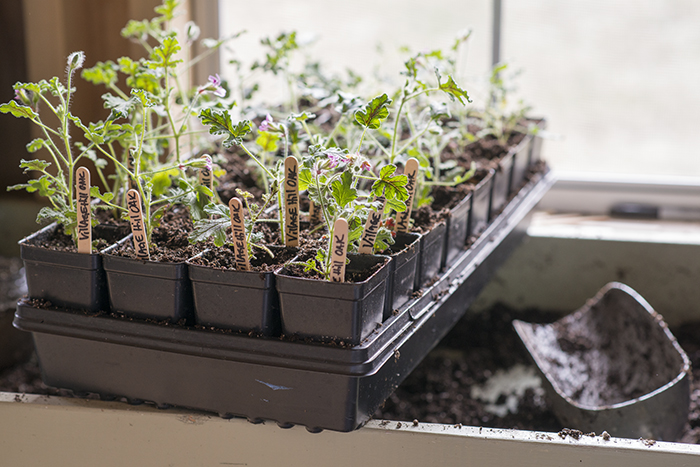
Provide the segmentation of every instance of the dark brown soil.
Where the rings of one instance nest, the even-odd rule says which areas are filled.
[[[277,270],[287,262],[291,260],[298,254],[298,250],[294,248],[274,247],[271,250],[275,257],[270,257],[268,253],[260,249],[256,249],[256,258],[251,260],[251,270],[257,272],[271,272]],[[231,245],[225,245],[220,248],[213,248],[204,252],[202,255],[191,259],[189,263],[224,270],[236,270],[235,256]]]
[[[344,275],[345,282],[349,282],[356,283],[363,282],[368,279],[378,271],[386,263],[381,263],[375,264],[369,268],[361,270],[355,270],[351,268],[352,262],[350,266],[346,266],[345,277]],[[293,277],[298,277],[312,279],[322,280],[322,277],[316,271],[304,271],[304,266],[296,264],[290,264],[283,269],[282,274]],[[302,255],[298,261],[306,261]]]
[[[129,228],[127,222],[116,221],[108,215],[103,223],[92,228],[93,242],[93,252],[95,253],[111,245],[129,233]],[[37,246],[48,249],[57,251],[78,252],[74,241],[71,236],[65,234],[62,225],[58,225],[56,229],[48,235],[44,236],[38,236],[28,241],[27,244]]]
[[[214,243],[206,242],[191,244],[187,238],[193,227],[188,209],[181,205],[174,205],[165,212],[159,226],[154,229],[152,235],[152,243],[150,247],[150,261],[178,263],[183,262],[196,255],[205,249],[211,247]],[[132,241],[125,241],[119,247],[109,252],[113,255],[136,258]]]
[[[227,150],[222,155],[225,161],[221,166],[227,173],[218,179],[218,185],[216,189],[219,196],[224,204],[228,204],[229,200],[237,195],[235,190],[240,189],[247,191],[254,195],[256,200],[261,198],[264,191],[259,185],[257,178],[257,165],[253,164],[249,164],[250,158],[240,150],[233,148],[233,150]]]

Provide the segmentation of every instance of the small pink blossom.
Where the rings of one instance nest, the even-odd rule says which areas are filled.
[[[342,155],[335,153],[329,153],[327,155],[329,159],[330,163],[329,167],[331,168],[335,168],[338,164],[342,163],[346,163],[350,160],[349,159],[342,156]]]
[[[272,124],[273,120],[273,119],[269,113],[268,113],[265,118],[261,123],[259,126],[259,130],[261,131],[265,131],[266,132],[270,130],[270,125]]]
[[[365,160],[366,161],[363,161],[360,167],[362,170],[371,171],[372,167],[369,161]]]
[[[208,78],[209,83],[199,88],[198,91],[200,94],[206,92],[211,92],[215,95],[219,97],[225,97],[226,91],[222,86],[222,81],[219,75],[215,74],[216,75],[210,75]]]

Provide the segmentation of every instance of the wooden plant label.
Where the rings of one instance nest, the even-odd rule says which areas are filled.
[[[229,200],[230,216],[230,220],[232,228],[232,234],[236,269],[242,271],[249,271],[250,267],[244,222],[243,205],[241,201],[237,198],[233,198]]]
[[[285,207],[286,214],[285,217],[285,245],[289,247],[297,247],[299,244],[299,200],[298,177],[298,160],[293,156],[289,156],[285,159],[284,168],[284,172],[285,176],[284,181]]]
[[[211,157],[208,155],[203,155],[201,158],[207,161],[207,167],[201,168],[198,176],[200,185],[206,187],[213,192],[213,176],[212,172],[208,167],[210,167],[212,163]],[[207,195],[207,201],[210,199]]]
[[[130,172],[134,174],[135,174],[135,161],[130,149],[129,154],[127,160],[127,167]],[[137,188],[136,184],[133,178],[129,174],[128,179],[128,183],[129,189],[131,189],[136,190]]]
[[[131,229],[133,236],[133,242],[135,251],[138,258],[143,259],[150,259],[149,249],[144,224],[141,200],[138,190],[130,189],[127,193],[127,205]]]
[[[84,167],[79,167],[76,172],[77,231],[78,253],[89,254],[92,252],[92,241],[91,218],[90,203],[91,205],[90,190],[90,173],[88,169]]]
[[[406,163],[404,173],[408,178],[407,188],[409,196],[406,202],[407,208],[405,211],[397,213],[395,228],[396,232],[407,232],[409,228],[412,206],[415,193],[416,184],[416,180],[418,172],[418,161],[414,158],[409,158]]]
[[[321,209],[318,207],[316,205],[313,201],[309,200],[310,205],[309,209],[310,219],[310,224],[313,226],[317,225],[321,223]]]
[[[344,282],[348,242],[348,224],[346,220],[340,217],[335,223],[331,248],[331,272],[330,277],[332,282]]]
[[[381,224],[383,211],[384,211],[384,199],[380,197],[381,207],[378,211],[371,210],[369,213],[360,242],[359,253],[362,254],[372,254],[375,241]]]

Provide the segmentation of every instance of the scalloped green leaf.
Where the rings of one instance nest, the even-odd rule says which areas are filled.
[[[381,126],[381,122],[390,116],[388,107],[392,101],[386,94],[383,94],[374,98],[368,103],[356,111],[354,115],[357,123],[369,129],[377,129]]]

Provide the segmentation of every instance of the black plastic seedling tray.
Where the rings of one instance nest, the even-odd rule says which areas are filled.
[[[408,302],[358,346],[346,347],[324,344],[286,341],[278,338],[250,337],[244,334],[154,323],[104,314],[89,314],[65,310],[36,308],[23,301],[18,304],[14,326],[33,333],[45,383],[51,386],[99,394],[106,397],[116,396],[205,410],[221,414],[247,417],[252,420],[275,420],[283,426],[300,423],[312,431],[323,429],[350,431],[364,424],[395,389],[460,318],[492,275],[524,237],[528,214],[553,183],[552,175],[540,175],[527,184],[480,237],[429,287],[423,288],[421,296]]]

